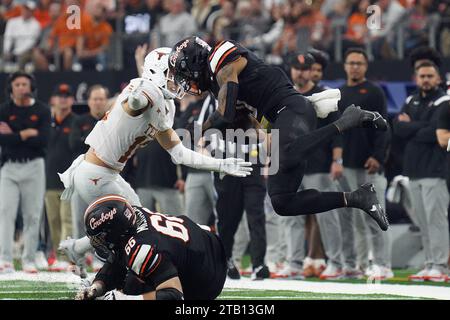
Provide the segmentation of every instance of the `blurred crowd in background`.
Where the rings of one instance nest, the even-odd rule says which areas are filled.
[[[153,48],[164,46],[172,47],[179,39],[194,34],[198,34],[212,43],[225,39],[235,40],[254,50],[269,63],[281,64],[291,52],[305,51],[311,47],[327,51],[333,60],[341,61],[343,53],[349,47],[359,46],[365,48],[370,59],[401,59],[417,46],[428,45],[441,51],[444,57],[450,56],[450,1],[419,0],[253,0],[37,0],[0,0],[0,26],[1,66],[6,73],[27,67],[27,71],[40,70],[89,70],[120,69],[133,67],[133,55],[137,46],[147,43]]]

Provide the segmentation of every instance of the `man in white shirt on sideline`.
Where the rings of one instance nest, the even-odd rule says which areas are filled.
[[[21,9],[21,16],[14,18],[12,18],[7,22],[4,36],[3,51],[5,61],[14,61],[18,63],[19,69],[23,70],[27,62],[31,61],[31,53],[33,48],[36,44],[40,35],[41,29],[38,21],[33,17],[33,11],[36,7],[36,2],[28,0],[24,3]]]

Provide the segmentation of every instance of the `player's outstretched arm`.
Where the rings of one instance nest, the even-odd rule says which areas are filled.
[[[220,129],[233,122],[236,114],[236,105],[239,88],[238,76],[245,67],[248,61],[244,57],[240,57],[234,61],[227,64],[219,70],[216,76],[217,81],[220,87],[218,95],[218,108],[204,123],[202,128],[203,132],[210,128],[216,128]]]
[[[81,288],[75,297],[75,300],[93,300],[101,296],[105,293],[105,285],[102,281],[96,280],[90,286]]]
[[[198,169],[213,171],[239,177],[244,177],[249,176],[252,170],[250,162],[246,162],[242,159],[231,158],[223,159],[217,159],[207,156],[201,154],[184,147],[175,131],[172,128],[156,134],[156,138],[159,143],[171,156],[174,163],[189,166]]]
[[[129,295],[125,294],[121,291],[115,289],[107,292],[104,296],[102,300],[184,300],[183,290],[180,282],[179,277],[176,276],[165,281],[157,286],[156,290],[143,293],[139,295]]]

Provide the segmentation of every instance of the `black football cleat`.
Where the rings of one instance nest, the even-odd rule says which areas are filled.
[[[251,280],[261,280],[265,279],[270,278],[270,272],[267,266],[265,265],[261,265],[261,266],[254,268],[252,273],[251,276]]]
[[[386,131],[388,127],[387,122],[378,112],[375,112],[364,110],[359,107],[352,104],[346,108],[342,115],[339,119],[334,122],[340,132],[343,132],[349,129],[357,127],[373,128],[382,131]]]
[[[227,271],[227,276],[231,279],[235,280],[239,280],[240,279],[240,275],[239,271],[234,264],[231,258],[227,261],[228,270]]]
[[[358,189],[354,191],[349,193],[347,199],[349,207],[353,207],[361,209],[371,216],[377,223],[381,229],[381,230],[385,231],[389,228],[389,224],[386,213],[379,203],[373,184],[367,182]]]

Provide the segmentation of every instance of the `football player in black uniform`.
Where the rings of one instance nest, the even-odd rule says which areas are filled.
[[[204,91],[209,90],[215,95],[219,103],[217,111],[202,125],[204,131],[210,128],[223,128],[234,121],[237,103],[244,103],[258,112],[258,118],[263,116],[272,123],[272,129],[279,129],[279,148],[271,155],[279,158],[279,171],[274,175],[269,176],[268,190],[274,209],[278,214],[286,216],[324,212],[337,208],[348,207],[360,208],[370,215],[379,225],[382,230],[387,230],[388,225],[387,217],[377,198],[375,190],[371,184],[365,184],[355,191],[347,193],[337,192],[323,192],[313,189],[297,191],[302,179],[306,165],[307,155],[316,148],[336,134],[355,127],[365,126],[383,130],[387,130],[387,122],[378,113],[366,111],[354,106],[348,107],[340,118],[329,125],[316,129],[317,115],[312,103],[296,91],[285,73],[279,68],[266,64],[251,52],[234,41],[226,40],[217,44],[212,48],[200,38],[194,36],[182,40],[175,45],[169,58],[170,71],[176,82],[189,94],[199,94]]]
[[[107,299],[128,300],[206,300],[214,299],[221,293],[226,277],[227,266],[223,247],[218,237],[213,233],[195,223],[186,216],[171,216],[149,211],[145,208],[131,206],[125,198],[117,195],[107,195],[96,200],[87,209],[84,217],[87,234],[97,254],[105,259],[106,263],[97,274],[91,286],[83,289],[77,294],[76,299],[93,299],[103,296]]]

